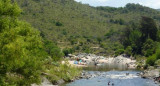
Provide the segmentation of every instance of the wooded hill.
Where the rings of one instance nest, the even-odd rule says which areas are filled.
[[[156,10],[136,4],[128,4],[124,7],[119,8],[107,7],[94,7],[87,5],[89,4],[84,4],[77,2],[73,0],[15,0],[23,10],[21,14],[21,19],[26,21],[32,24],[32,26],[41,31],[41,35],[46,38],[58,44],[62,49],[67,48],[72,48],[67,52],[75,52],[73,51],[81,52],[83,51],[89,53],[101,53],[110,54],[114,53],[115,50],[121,47],[122,48],[123,46],[119,43],[120,37],[120,36],[123,32],[123,29],[128,25],[133,23],[137,24],[141,21],[141,16],[145,16],[153,18],[157,23],[157,26],[160,20],[160,12]]]

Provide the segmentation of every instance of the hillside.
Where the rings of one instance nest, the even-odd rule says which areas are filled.
[[[160,9],[155,9],[159,11],[160,11]]]
[[[157,11],[153,9],[136,4],[127,4],[126,7],[122,8],[102,7],[92,7],[86,4],[82,4],[74,1],[75,0],[16,0],[20,6],[23,10],[21,14],[21,19],[25,20],[30,23],[33,24],[31,25],[41,31],[41,35],[50,40],[57,43],[61,48],[73,48],[74,51],[82,51],[96,53],[104,53],[109,54],[115,50],[119,47],[122,47],[118,41],[120,36],[118,36],[122,33],[122,29],[123,29],[129,24],[133,22],[139,23],[140,19],[141,21],[141,16],[147,16],[153,18],[158,22],[160,21],[160,12]],[[106,34],[111,32],[110,37],[106,37]]]

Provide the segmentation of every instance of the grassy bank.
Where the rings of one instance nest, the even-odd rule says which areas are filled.
[[[48,59],[45,61],[45,65],[43,67],[44,70],[43,71],[44,74],[51,83],[55,85],[60,83],[57,82],[60,80],[66,81],[64,82],[69,82],[76,79],[76,77],[78,77],[80,75],[81,71],[81,69],[76,67],[71,66],[67,64],[67,60],[65,64],[61,64],[60,60],[59,62],[53,62],[49,59]]]

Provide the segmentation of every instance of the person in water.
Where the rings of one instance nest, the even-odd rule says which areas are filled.
[[[108,86],[110,85],[110,80],[108,83]]]
[[[129,75],[129,73],[126,73],[126,75]]]
[[[111,82],[109,80],[108,85],[109,86],[111,85],[114,86],[114,83],[110,84]]]

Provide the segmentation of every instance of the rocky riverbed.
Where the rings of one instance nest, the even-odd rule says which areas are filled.
[[[111,71],[86,71],[82,73],[82,77],[81,77],[77,80],[74,81],[70,83],[63,84],[62,86],[160,86],[153,81],[154,80],[149,79],[145,79],[138,75],[141,72],[139,71],[117,71],[113,70]]]
[[[128,57],[124,55],[122,55],[115,57],[109,57],[99,56],[92,54],[81,53],[77,55],[71,55],[71,54],[67,57],[65,57],[69,59],[69,63],[74,66],[81,67],[93,67],[95,66],[109,68],[113,68],[118,69],[116,68],[121,69],[135,69],[137,65],[136,64],[136,60],[133,60],[132,57]],[[63,61],[62,63],[64,63]]]
[[[78,77],[75,78],[77,79],[70,81],[72,82],[66,83],[62,80],[59,80],[59,85],[52,85],[52,83],[51,83],[45,78],[43,78],[43,81],[41,85],[37,85],[33,84],[32,86],[160,86],[160,84],[156,82],[152,79],[148,78],[142,78],[141,73],[142,72],[134,70],[126,71],[118,71],[114,70],[106,71],[95,71],[90,70],[88,71],[84,71],[80,74],[82,75]]]

